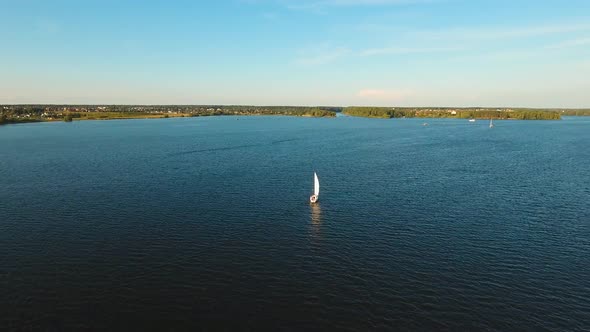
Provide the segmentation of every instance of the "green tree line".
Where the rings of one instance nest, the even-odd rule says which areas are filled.
[[[436,118],[485,119],[509,119],[532,120],[557,120],[561,118],[561,113],[557,111],[547,110],[515,109],[497,110],[499,109],[465,108],[460,109],[456,108],[402,108],[380,107],[345,107],[342,112],[347,115],[364,117],[379,118]]]

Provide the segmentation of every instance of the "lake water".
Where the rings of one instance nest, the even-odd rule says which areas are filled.
[[[91,121],[0,126],[0,328],[22,330],[263,330],[369,330],[590,330],[590,118],[565,118],[561,121],[497,121],[491,130],[487,122],[444,119],[370,119],[343,117],[328,119],[281,117],[207,117],[152,120]],[[315,170],[322,184],[319,205],[309,206]]]

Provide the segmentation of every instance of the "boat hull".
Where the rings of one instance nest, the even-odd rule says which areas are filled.
[[[318,201],[319,197],[316,195],[311,195],[310,198],[310,203],[316,203]]]

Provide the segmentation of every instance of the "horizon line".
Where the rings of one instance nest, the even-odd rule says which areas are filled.
[[[521,109],[536,109],[557,110],[561,109],[568,110],[585,110],[590,109],[590,107],[539,107],[517,106],[443,106],[393,106],[357,105],[348,105],[344,106],[340,105],[291,105],[247,104],[167,104],[142,104],[120,103],[0,103],[0,106],[185,106],[217,106],[266,107],[326,107],[335,108],[358,107],[392,108],[456,108],[460,109],[475,108],[491,108],[504,109],[508,108]]]

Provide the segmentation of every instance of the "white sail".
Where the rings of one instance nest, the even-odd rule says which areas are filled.
[[[319,180],[316,173],[314,171],[314,195],[319,196],[319,192],[320,188]]]

